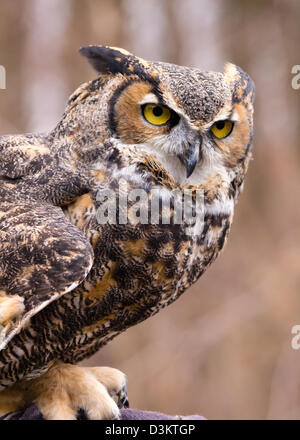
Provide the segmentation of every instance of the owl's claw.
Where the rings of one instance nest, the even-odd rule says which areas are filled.
[[[117,396],[117,404],[119,409],[125,408],[129,408],[129,402],[127,394],[127,388],[125,384],[122,389],[120,391],[116,396]]]

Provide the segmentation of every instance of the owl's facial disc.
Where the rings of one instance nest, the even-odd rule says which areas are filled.
[[[114,92],[109,102],[109,122],[112,133],[125,145],[138,145],[141,150],[155,157],[178,182],[191,181],[199,183],[203,177],[204,170],[203,165],[213,173],[217,170],[226,174],[226,167],[232,168],[248,153],[247,145],[250,145],[251,135],[251,125],[247,116],[248,108],[242,103],[232,100],[229,89],[224,88],[227,94],[225,97],[219,93],[223,100],[219,103],[213,91],[209,88],[209,93],[202,87],[203,79],[199,79],[190,93],[183,96],[177,96],[178,90],[174,88],[171,92],[160,84],[155,85],[150,81],[135,77],[126,78]],[[215,79],[207,75],[207,81]],[[196,92],[200,86],[201,93]]]

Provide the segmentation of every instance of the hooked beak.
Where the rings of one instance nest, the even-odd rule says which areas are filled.
[[[191,144],[188,145],[188,146],[183,153],[178,155],[179,159],[186,168],[186,172],[187,178],[190,177],[194,170],[198,162],[200,154],[200,144],[202,143],[198,139],[195,143]]]

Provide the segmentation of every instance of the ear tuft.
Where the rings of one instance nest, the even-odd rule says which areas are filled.
[[[133,57],[133,55],[123,49],[115,48],[104,46],[86,46],[79,49],[79,53],[87,58],[88,61],[97,72],[102,73],[128,73],[128,69],[130,61],[130,57]]]

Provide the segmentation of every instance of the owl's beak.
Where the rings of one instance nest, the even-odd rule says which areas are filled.
[[[202,143],[198,139],[195,143],[191,144],[189,142],[188,146],[183,153],[178,155],[179,159],[186,168],[186,172],[187,178],[190,177],[194,170],[198,162],[200,154],[200,144]]]

